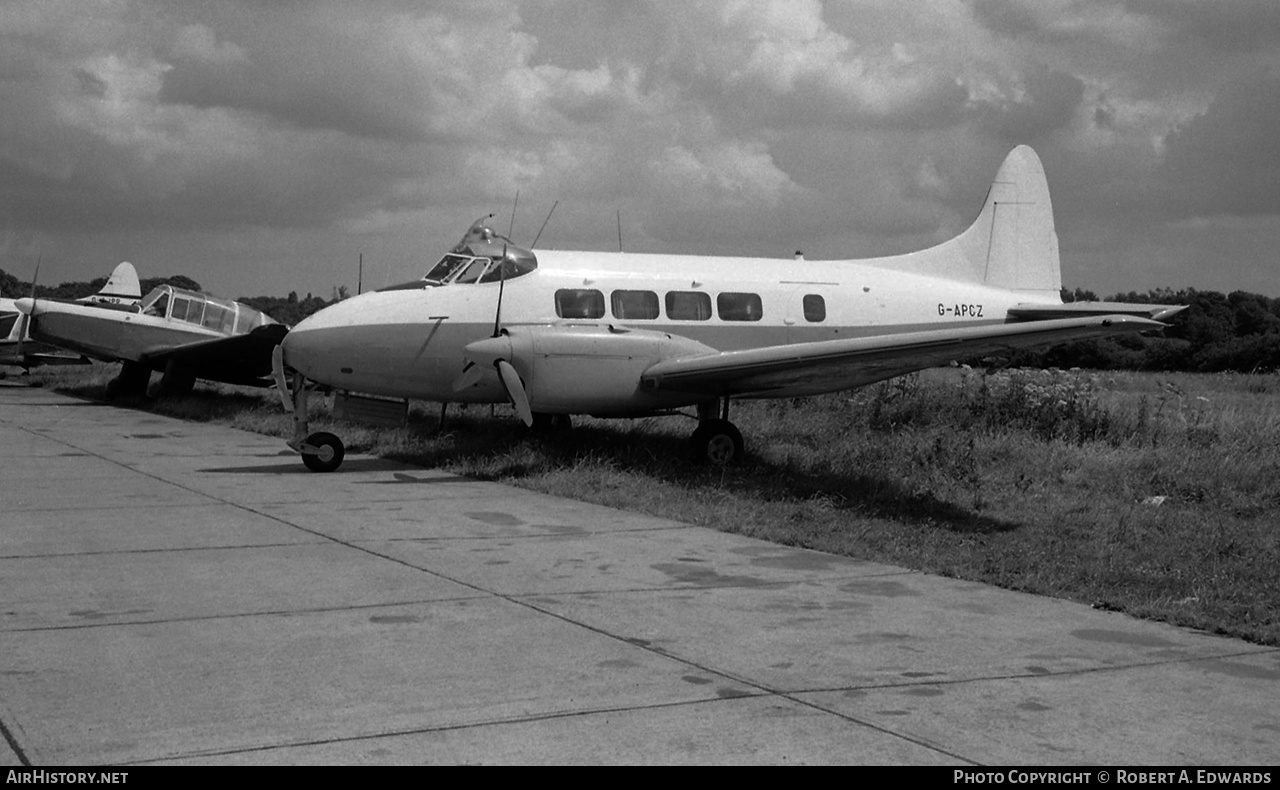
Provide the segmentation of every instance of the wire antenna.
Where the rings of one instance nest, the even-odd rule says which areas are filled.
[[[553,205],[542,225],[538,233],[535,237],[533,242],[530,246],[530,248],[536,247],[537,242],[555,210],[559,203],[558,199]]]

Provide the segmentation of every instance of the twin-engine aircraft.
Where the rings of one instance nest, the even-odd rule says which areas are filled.
[[[186,394],[198,378],[235,384],[266,385],[271,374],[271,353],[288,329],[264,314],[240,303],[166,285],[157,286],[143,299],[136,273],[129,263],[121,263],[100,293],[75,303],[30,297],[14,301],[30,339],[100,360],[123,363],[119,374],[108,386],[113,395],[146,395],[153,370],[164,374],[151,394]]]
[[[566,424],[570,414],[637,418],[695,406],[699,422],[691,440],[697,457],[724,464],[743,454],[743,438],[728,418],[731,399],[805,396],[852,388],[959,359],[1085,338],[1158,329],[1180,306],[1096,302],[1063,304],[1057,239],[1043,166],[1033,150],[1022,145],[1008,154],[973,225],[953,240],[911,254],[855,261],[817,261],[541,250],[522,249],[481,221],[420,280],[361,295],[325,308],[294,327],[273,357],[277,384],[296,421],[291,445],[313,471],[331,471],[341,464],[345,448],[333,434],[308,432],[306,400],[311,383],[335,389],[346,412],[403,412],[409,398],[457,404],[510,402],[526,426]]]

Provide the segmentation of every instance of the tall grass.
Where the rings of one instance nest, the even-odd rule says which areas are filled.
[[[571,433],[532,435],[503,407],[452,408],[441,426],[438,405],[413,406],[407,428],[392,430],[333,424],[322,401],[313,408],[313,429],[337,432],[350,449],[771,540],[1079,601],[1270,644],[1280,640],[1280,380],[1280,376],[1107,373],[1008,370],[991,373],[957,368],[930,371],[850,392],[805,399],[734,402],[732,417],[747,438],[749,458],[728,469],[694,464],[685,449],[694,421],[665,418],[610,422],[579,417]],[[184,401],[137,404],[189,419],[209,419],[285,438],[292,424],[272,394],[203,386]],[[102,396],[102,383],[50,382],[86,396]]]

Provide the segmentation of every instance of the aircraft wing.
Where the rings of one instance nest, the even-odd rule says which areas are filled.
[[[171,347],[164,347],[145,352],[140,360],[157,370],[163,370],[170,360],[174,360],[200,379],[236,384],[264,384],[271,375],[271,354],[274,347],[279,344],[288,331],[286,326],[279,324],[268,324],[241,335],[202,340]]]
[[[1034,321],[822,341],[674,358],[655,363],[642,374],[642,384],[646,389],[704,393],[715,396],[784,397],[809,395],[857,387],[906,373],[966,358],[1074,340],[1163,328],[1167,325],[1144,317],[1120,314]]]

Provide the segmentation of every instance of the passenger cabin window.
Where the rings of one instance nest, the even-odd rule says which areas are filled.
[[[824,298],[820,295],[809,294],[803,297],[803,309],[805,320],[809,322],[820,322],[825,320],[826,314]]]
[[[709,295],[703,292],[685,291],[666,292],[665,299],[666,313],[668,318],[674,320],[708,320],[711,316],[711,303]]]
[[[602,291],[591,289],[561,289],[556,292],[555,299],[557,315],[562,318],[579,319],[594,319],[603,318],[605,311],[604,297]]]
[[[761,299],[759,294],[727,292],[717,295],[717,311],[720,318],[726,321],[760,321],[763,313]]]
[[[191,300],[181,297],[175,297],[173,300],[173,305],[170,316],[172,320],[187,321],[187,314]]]
[[[659,302],[657,294],[651,291],[629,290],[617,290],[612,292],[611,297],[612,312],[615,318],[633,320],[650,320],[659,318]]]

